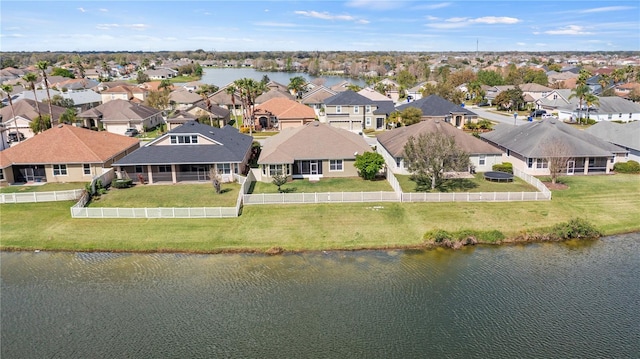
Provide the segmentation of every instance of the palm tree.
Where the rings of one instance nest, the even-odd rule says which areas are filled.
[[[604,96],[605,91],[609,85],[611,79],[609,75],[605,74],[600,74],[598,81],[601,87],[601,91],[599,95]]]
[[[595,105],[599,105],[599,97],[591,93],[587,93],[584,97],[584,100],[587,107],[587,120],[591,119],[590,118],[589,113],[591,106]]]
[[[297,77],[290,78],[290,82],[288,86],[288,89],[293,91],[295,96],[297,99],[301,98],[307,84],[306,80],[301,76],[295,76]]]
[[[49,62],[47,61],[41,61],[37,62],[36,67],[41,71],[44,81],[44,85],[47,93],[48,101],[48,107],[49,111],[50,119],[52,122],[52,126],[54,125],[53,120],[52,106],[50,93],[48,85],[49,86],[47,77],[46,70],[49,66]]]
[[[249,128],[249,134],[252,135],[254,111],[256,98],[266,90],[266,84],[254,80],[250,78],[245,78],[234,81],[234,85],[239,93],[243,109],[243,125],[248,126]]]
[[[12,99],[11,93],[13,90],[13,86],[9,85],[10,84],[6,84],[1,86],[2,91],[6,93],[11,110],[12,116],[14,123],[16,131],[18,142],[22,141],[21,140],[20,137],[18,133],[18,127],[15,115]]]
[[[212,120],[212,116],[211,112],[212,102],[209,96],[216,91],[217,91],[217,86],[213,85],[205,84],[200,86],[200,88],[195,92],[202,96],[207,108],[207,110],[209,114],[210,125],[213,126]],[[220,125],[220,118],[218,118],[218,127],[222,127]]]
[[[23,75],[22,79],[28,83],[30,87],[34,94],[34,99],[36,103],[36,107],[39,117],[42,117],[41,110],[40,112],[40,108],[38,105],[37,95],[36,91],[35,82],[37,79],[37,75],[34,73],[29,72],[24,75]]]
[[[231,101],[233,107],[231,111],[232,117],[233,115],[234,120],[236,120],[236,116],[235,109],[236,111],[235,95],[237,90],[235,85],[231,84],[229,85],[228,85],[226,89],[226,93],[230,95]]]
[[[578,85],[575,89],[573,89],[571,94],[568,99],[577,98],[579,99],[578,120],[578,123],[581,123],[583,102],[585,98],[586,95],[590,94],[590,87],[585,84],[580,84],[582,85]]]

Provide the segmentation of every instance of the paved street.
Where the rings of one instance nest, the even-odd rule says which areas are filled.
[[[477,114],[480,118],[484,118],[494,122],[507,124],[514,125],[514,119],[512,115],[508,116],[503,115],[490,112],[482,108],[475,106],[469,106],[468,109],[473,112]],[[517,121],[515,121],[515,125],[521,125],[527,123],[527,118],[523,116],[519,116]]]

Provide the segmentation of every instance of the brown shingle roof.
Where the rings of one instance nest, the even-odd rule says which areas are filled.
[[[397,128],[383,133],[377,136],[378,142],[392,155],[396,157],[404,157],[404,147],[410,137],[417,137],[422,134],[438,132],[453,138],[457,146],[469,154],[502,154],[500,150],[480,140],[449,124],[439,120],[426,120],[409,126]]]
[[[76,117],[85,118],[96,118],[102,116],[102,121],[140,120],[146,119],[161,112],[161,111],[154,108],[120,99],[110,101],[81,113]]]
[[[316,115],[314,110],[307,106],[286,98],[273,98],[256,107],[255,110],[256,115],[264,113],[270,113],[279,118],[279,120],[294,119],[315,119]]]
[[[29,99],[23,99],[14,103],[13,108],[16,116],[20,116],[32,120],[38,116],[37,106],[42,114],[43,115],[49,115],[49,109],[47,104]],[[11,106],[4,106],[0,111],[0,116],[2,117],[2,121],[5,122],[13,118]],[[66,110],[64,107],[52,105],[53,119],[57,121]]]
[[[372,149],[361,136],[352,132],[325,124],[316,121],[302,126],[286,129],[280,133],[266,140],[258,161],[259,164],[273,164],[292,163],[297,160],[355,159],[355,153],[361,154]]]
[[[99,132],[68,125],[58,125],[10,148],[0,152],[0,168],[4,168],[10,165],[19,164],[60,164],[83,163],[103,163],[126,150],[140,147],[138,139],[115,134],[104,131]]]

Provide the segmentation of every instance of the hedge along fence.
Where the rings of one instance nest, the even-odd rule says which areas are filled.
[[[83,196],[74,206],[70,208],[72,218],[175,218],[229,218],[238,217],[242,206],[243,194],[247,193],[251,182],[245,177],[234,175],[235,179],[241,184],[241,189],[235,207],[170,207],[148,208],[104,208],[106,207],[88,208],[84,206],[90,201],[90,196]]]
[[[79,199],[85,191],[81,189],[76,189],[74,190],[59,191],[39,192],[7,193],[0,194],[0,204],[21,203],[46,202],[59,201],[71,201]]]

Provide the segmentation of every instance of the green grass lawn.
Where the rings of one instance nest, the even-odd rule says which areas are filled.
[[[373,181],[368,181],[358,177],[350,177],[346,178],[323,178],[316,182],[311,182],[305,179],[297,179],[284,184],[281,188],[283,192],[294,193],[335,192],[365,192],[394,191],[389,183],[383,178]],[[277,186],[272,183],[258,182],[253,183],[249,193],[278,193]]]
[[[618,174],[611,176],[578,176],[561,178],[569,189],[553,191],[553,201],[488,203],[364,203],[305,205],[264,205],[244,206],[241,217],[225,219],[71,219],[69,208],[73,202],[56,202],[0,205],[0,249],[14,249],[128,251],[187,251],[202,252],[264,250],[276,246],[289,250],[312,250],[374,248],[417,246],[423,243],[422,235],[428,230],[441,229],[454,232],[461,229],[482,230],[496,229],[511,237],[527,230],[534,230],[578,217],[587,219],[606,234],[640,231],[640,176]],[[168,190],[179,186],[152,186]]]
[[[482,173],[476,173],[474,179],[456,179],[448,180],[446,185],[439,189],[438,188],[432,192],[519,192],[537,192],[537,189],[519,178],[514,176],[514,182],[493,182],[485,180]],[[425,192],[425,190],[418,187],[418,184],[411,180],[411,175],[399,175],[395,175],[404,193],[405,192]],[[426,189],[430,189],[430,185]]]
[[[124,189],[118,189],[112,188],[105,194],[94,200],[90,203],[89,207],[109,207],[130,208],[134,207],[138,208],[145,207],[151,208],[160,207],[235,207],[240,187],[238,183],[228,183],[222,184],[221,193],[217,194],[211,183],[206,184],[151,185],[137,185],[133,187]]]
[[[66,190],[84,189],[86,184],[87,183],[81,182],[73,182],[71,183],[48,183],[40,185],[16,185],[4,187],[0,187],[0,193],[11,193],[34,192],[62,191]]]

